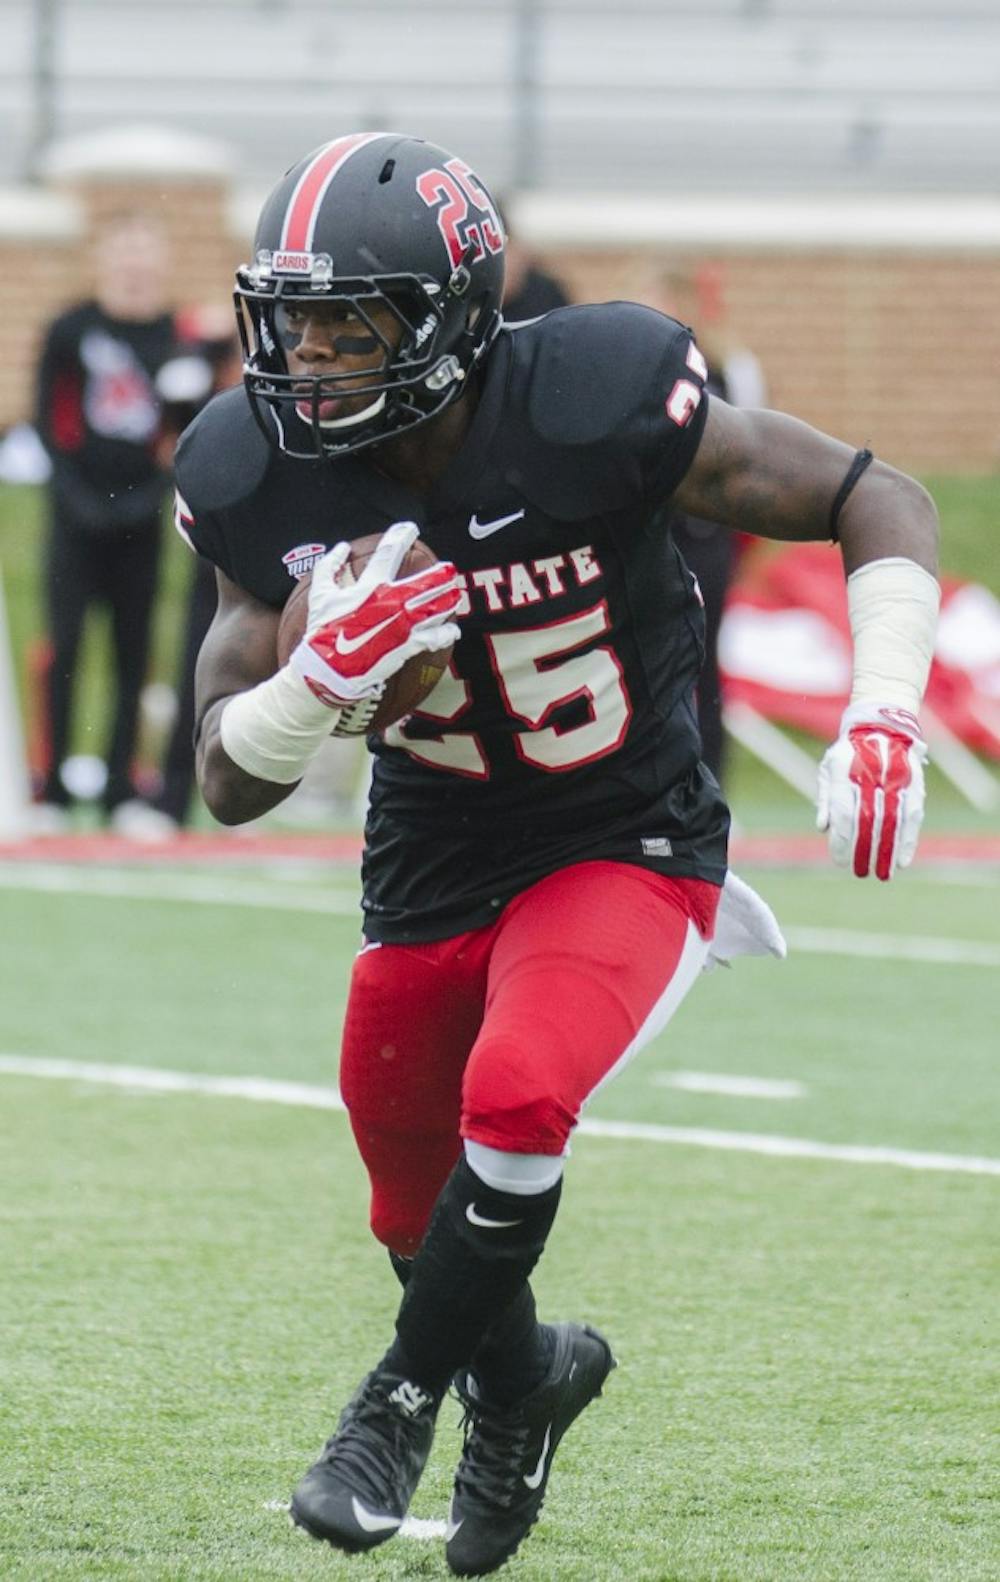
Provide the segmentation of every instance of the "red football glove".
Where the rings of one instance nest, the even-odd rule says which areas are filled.
[[[817,828],[828,831],[832,860],[862,878],[873,873],[882,881],[890,880],[897,866],[908,867],[915,853],[925,802],[923,766],[928,752],[915,717],[903,709],[867,703],[851,704],[842,716],[840,737],[826,752],[818,770]]]
[[[388,528],[357,581],[348,580],[349,543],[337,543],[314,567],[310,584],[306,633],[288,660],[315,696],[333,708],[380,696],[386,682],[412,655],[440,650],[459,640],[459,628],[450,618],[458,608],[462,591],[454,565],[444,560],[397,582],[394,577],[419,533],[415,524],[403,522]]]

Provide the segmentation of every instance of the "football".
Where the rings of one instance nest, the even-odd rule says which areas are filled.
[[[414,711],[433,689],[447,665],[452,651],[450,646],[433,653],[417,654],[405,662],[401,669],[388,679],[374,715],[366,720],[367,709],[361,703],[343,711],[334,731],[334,735],[356,735],[382,731]],[[283,665],[305,633],[308,609],[308,595],[311,573],[306,573],[297,583],[283,608],[277,634],[277,656],[279,666]],[[372,534],[354,541],[344,574],[356,581],[380,542],[380,534]],[[397,576],[404,579],[435,563],[439,557],[419,538],[405,556]]]

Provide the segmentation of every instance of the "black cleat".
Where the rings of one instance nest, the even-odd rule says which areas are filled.
[[[398,1532],[428,1457],[433,1439],[439,1400],[409,1380],[379,1367],[367,1376],[342,1413],[338,1426],[316,1462],[303,1476],[292,1495],[291,1519],[314,1537],[353,1554],[386,1542]]]
[[[456,1379],[456,1388],[466,1410],[464,1451],[456,1473],[446,1538],[446,1557],[453,1575],[468,1577],[491,1573],[512,1556],[537,1519],[543,1503],[553,1454],[564,1434],[589,1403],[602,1393],[603,1384],[616,1363],[607,1341],[595,1329],[573,1323],[551,1325],[555,1346],[549,1374],[531,1394],[506,1409],[492,1404],[479,1393],[474,1375],[464,1370]]]

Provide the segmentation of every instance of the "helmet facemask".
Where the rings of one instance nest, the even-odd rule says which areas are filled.
[[[332,458],[380,443],[434,417],[463,393],[467,373],[478,363],[499,328],[500,315],[494,308],[491,325],[481,322],[490,305],[471,291],[472,276],[463,258],[443,284],[430,276],[408,274],[335,277],[328,254],[275,255],[261,250],[253,265],[238,269],[235,299],[244,360],[244,382],[256,420],[270,442],[287,454],[302,459]],[[335,340],[340,352],[355,356],[372,349],[371,365],[314,374],[290,373],[286,353],[295,347],[294,311],[311,306],[341,311],[353,320]],[[323,403],[346,396],[367,398],[359,410],[344,417],[322,418]]]

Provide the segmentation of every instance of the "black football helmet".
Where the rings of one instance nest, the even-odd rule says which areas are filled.
[[[480,363],[500,328],[505,236],[493,200],[464,161],[426,141],[390,133],[357,133],[323,145],[289,170],[265,201],[256,232],[253,261],[237,269],[235,299],[244,357],[244,380],[255,418],[270,441],[289,455],[311,459],[336,456],[375,444],[433,418],[462,393],[469,373]],[[341,307],[361,332],[344,345],[355,353],[372,349],[371,366],[310,376],[290,375],[284,349],[294,343],[283,320],[307,303]],[[322,404],[344,393],[345,381],[350,395],[371,397],[357,414],[323,421]],[[391,338],[378,328],[371,309],[384,303],[401,333]]]

